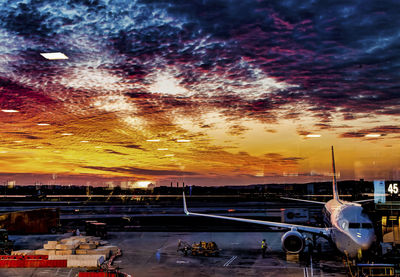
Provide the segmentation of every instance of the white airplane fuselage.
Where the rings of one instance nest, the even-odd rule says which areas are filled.
[[[351,257],[355,257],[360,250],[368,250],[376,238],[374,231],[372,222],[369,218],[363,211],[363,209],[360,204],[337,199],[333,199],[325,204],[323,212],[324,212],[324,221],[327,226],[331,228],[331,232],[330,236],[332,241],[340,252],[346,253]]]

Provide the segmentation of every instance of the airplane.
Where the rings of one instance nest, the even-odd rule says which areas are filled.
[[[325,228],[300,225],[285,223],[259,220],[215,215],[189,212],[186,203],[186,199],[183,191],[183,201],[184,211],[186,215],[198,216],[222,219],[250,223],[259,224],[271,227],[277,227],[288,230],[281,238],[282,249],[289,253],[296,254],[302,252],[306,245],[306,237],[303,233],[311,234],[315,237],[322,237],[334,244],[338,250],[351,258],[357,257],[363,251],[369,249],[376,239],[372,222],[364,212],[360,203],[366,200],[351,202],[340,199],[337,187],[334,154],[333,146],[331,146],[332,156],[333,180],[332,184],[333,188],[333,198],[327,202],[323,202],[299,199],[285,198],[287,199],[319,204],[324,205],[323,212]]]

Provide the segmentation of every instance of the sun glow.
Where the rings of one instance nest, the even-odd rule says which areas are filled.
[[[152,184],[152,181],[138,181],[134,183],[134,186],[140,188],[148,188],[149,185]]]

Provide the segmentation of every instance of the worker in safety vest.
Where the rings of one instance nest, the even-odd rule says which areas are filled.
[[[357,257],[358,261],[361,261],[362,259],[363,254],[361,249],[358,249],[357,253]]]
[[[267,248],[267,244],[265,239],[263,239],[261,245],[262,253],[262,257],[265,258],[265,256]]]

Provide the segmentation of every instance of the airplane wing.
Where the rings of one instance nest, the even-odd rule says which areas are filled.
[[[293,224],[268,221],[250,219],[234,217],[215,215],[189,212],[187,208],[185,195],[183,192],[183,199],[184,211],[186,215],[189,215],[207,217],[221,219],[250,223],[263,225],[271,227],[277,227],[287,229],[296,229],[297,231],[320,235],[323,236],[329,236],[330,230],[329,228],[323,228],[308,226],[299,225]]]
[[[326,203],[327,202],[315,201],[311,200],[299,199],[295,198],[281,197],[282,199],[289,200],[304,202],[318,204],[325,205]]]
[[[362,200],[352,201],[355,203],[359,203],[360,204],[368,202],[374,201],[374,199],[366,199]]]

